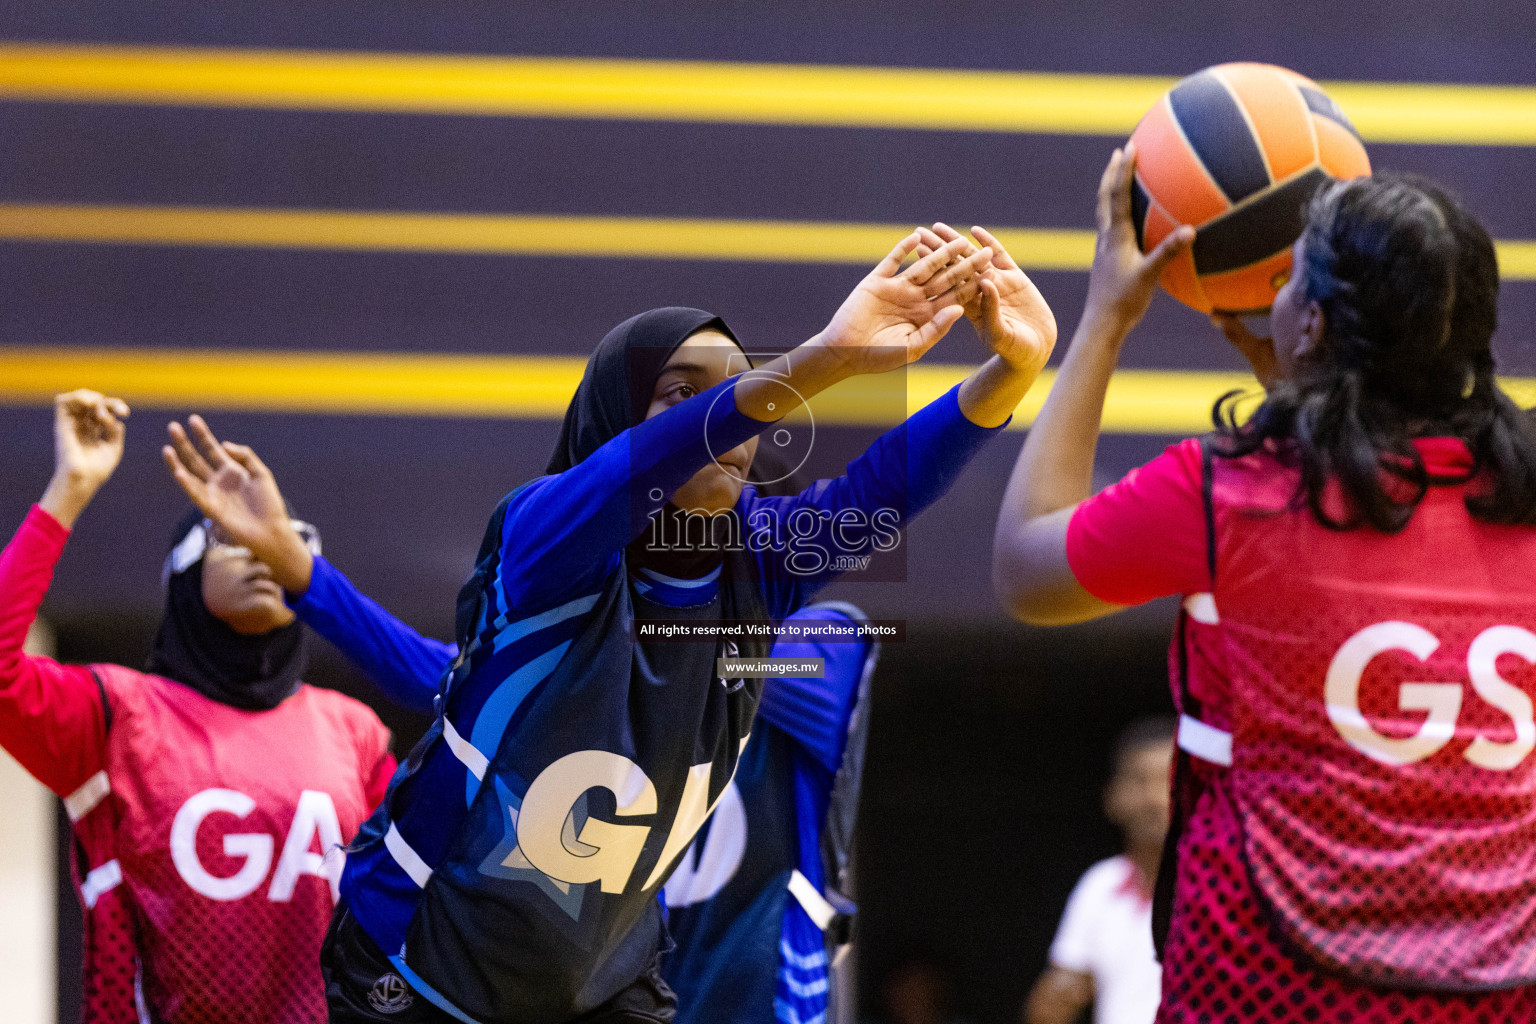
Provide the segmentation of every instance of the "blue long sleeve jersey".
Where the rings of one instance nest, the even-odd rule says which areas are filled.
[[[867,645],[794,642],[774,645],[773,656],[841,658],[856,653],[860,661],[827,673],[826,678],[771,678],[766,681],[758,723],[743,760],[754,764],[765,755],[759,750],[776,730],[793,741],[795,751],[779,769],[788,771],[784,778],[758,783],[790,789],[795,820],[771,823],[795,836],[796,865],[818,891],[825,883],[821,860],[821,833],[834,780],[841,763]],[[430,713],[440,677],[457,652],[454,645],[424,637],[359,591],[344,574],[322,558],[315,559],[310,588],[292,605],[302,620],[338,647],[393,702],[412,710]],[[828,961],[820,930],[797,903],[787,902],[780,935],[772,1016],[779,1021],[824,1019],[828,997]],[[666,974],[686,1001],[682,1011],[691,1021],[752,989],[751,980],[735,975],[761,972],[761,964],[716,962],[707,943],[680,936],[678,948],[669,956]],[[718,893],[732,912],[752,916],[743,906],[758,895],[752,884],[744,884],[745,896],[731,887],[734,878]],[[819,619],[841,616],[813,605],[797,614]],[[744,1019],[763,1020],[771,1013],[766,1004],[743,1012]],[[756,808],[747,807],[743,823],[761,816]],[[684,963],[696,955],[702,963]],[[752,800],[763,796],[753,787]]]
[[[554,607],[564,599],[587,593],[616,569],[625,548],[682,485],[717,454],[729,450],[770,426],[739,413],[734,406],[734,378],[622,433],[566,473],[537,479],[525,487],[506,512],[497,596],[502,612]],[[744,532],[743,541],[755,556],[769,612],[776,619],[788,616],[846,568],[835,557],[888,549],[898,540],[895,529],[939,499],[986,440],[1000,430],[975,426],[960,412],[957,386],[881,437],[839,477],[819,480],[794,497],[768,497],[746,485],[736,507]]]
[[[577,638],[585,636],[629,544],[681,485],[712,459],[769,426],[735,410],[734,381],[727,381],[628,430],[564,473],[538,479],[520,489],[506,504],[499,555],[485,586],[480,618],[468,635],[481,638],[461,663],[431,735],[442,736],[401,768],[387,805],[363,831],[342,877],[343,896],[360,924],[386,952],[400,949],[428,882],[453,848],[498,751],[517,750],[526,758],[545,756],[512,739],[532,708],[555,695],[541,684],[553,678],[587,678],[562,662]],[[839,477],[821,480],[793,497],[764,497],[747,485],[736,507],[749,557],[755,560],[763,605],[775,619],[792,613],[845,567],[832,556],[867,554],[900,538],[895,530],[942,495],[969,460],[998,429],[979,428],[961,414],[956,388],[882,436]],[[421,680],[453,652],[379,625],[387,616],[364,598],[346,599],[339,575],[317,559],[315,581],[295,608],[408,706],[426,707]],[[585,886],[547,879],[518,855],[514,833],[507,824],[508,853],[495,848],[478,870],[488,878],[531,882],[570,923],[572,936],[584,928]],[[645,580],[637,575],[629,585],[651,603],[698,606],[714,600],[713,581]],[[662,832],[667,848],[646,852],[655,868],[638,870],[621,899],[649,900],[680,852]],[[444,1006],[482,998],[457,977],[448,979],[457,991],[437,993],[398,956],[391,957],[416,989]],[[690,769],[686,762],[666,769],[633,752],[653,778]],[[515,807],[515,791],[500,801]]]
[[[753,513],[772,508],[787,530],[795,509],[833,513],[855,507],[872,514],[888,507],[910,518],[937,499],[995,430],[975,426],[959,411],[958,386],[882,437],[839,478],[820,480],[793,498],[763,498],[746,486],[739,509],[750,530]],[[503,565],[522,566],[526,551],[536,562],[516,573],[511,589],[526,602],[544,589],[557,598],[575,566],[608,565],[619,556],[612,543],[602,544],[603,531],[623,530],[632,537],[637,524],[625,522],[629,497],[637,491],[622,436],[570,471],[529,485],[515,517],[508,510]],[[356,589],[347,577],[322,557],[316,557],[309,589],[291,605],[298,616],[352,660],[394,704],[431,714],[440,674],[456,655],[456,645],[422,636]],[[831,707],[822,715],[812,693],[808,703],[796,701],[782,707],[788,726],[803,705],[803,728],[790,728],[810,753],[833,771],[840,756],[846,710]],[[763,573],[766,582],[780,581],[770,605],[776,615],[787,615],[838,574],[831,567],[803,575],[781,572],[775,564]],[[703,434],[699,422],[672,425],[670,411],[630,433],[639,433],[652,423],[669,429],[646,431],[662,435],[644,447],[664,450]],[[636,585],[661,598],[674,588],[656,587],[653,579],[637,578]],[[872,527],[861,533],[845,528],[844,538],[874,540]],[[801,550],[802,562],[819,558],[814,551]],[[653,466],[659,459],[654,454],[639,461]],[[540,587],[540,572],[553,579]],[[595,514],[601,522],[582,521]],[[748,421],[748,429],[766,425]]]

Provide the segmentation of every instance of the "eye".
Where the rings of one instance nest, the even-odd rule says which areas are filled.
[[[668,391],[668,397],[672,398],[678,401],[684,400],[692,397],[699,393],[697,389],[690,384],[684,383],[680,383]]]

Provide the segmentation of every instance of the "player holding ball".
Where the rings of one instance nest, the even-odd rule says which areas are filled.
[[[1245,338],[1257,372],[1270,377],[1267,397],[1246,421],[1235,416],[1232,395],[1217,403],[1214,434],[1180,443],[1096,496],[1089,491],[1106,388],[1128,335],[1144,315],[1162,268],[1192,237],[1186,226],[1144,257],[1134,236],[1131,183],[1135,146],[1113,155],[1099,187],[1099,235],[1084,315],[1054,388],[1014,468],[996,532],[993,578],[1012,615],[1042,626],[1088,620],[1166,595],[1186,597],[1172,652],[1173,690],[1181,716],[1172,831],[1155,918],[1164,969],[1161,1023],[1240,1019],[1268,1024],[1446,1024],[1536,1017],[1536,731],[1530,694],[1536,683],[1536,433],[1495,380],[1492,350],[1498,280],[1494,249],[1484,229],[1453,199],[1426,181],[1386,175],[1327,183],[1311,202],[1289,280],[1273,300],[1273,340]]]

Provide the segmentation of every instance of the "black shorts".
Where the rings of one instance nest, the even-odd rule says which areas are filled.
[[[336,908],[320,954],[331,1024],[462,1024],[411,989],[343,904]],[[675,1018],[676,996],[660,975],[660,957],[645,973],[603,1005],[570,1020],[567,1024],[667,1024]],[[487,1021],[483,1024],[514,1024],[518,1022]]]

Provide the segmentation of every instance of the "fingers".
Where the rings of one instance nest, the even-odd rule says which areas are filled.
[[[975,253],[978,248],[971,239],[965,236],[952,227],[942,222],[935,222],[930,234],[946,243],[953,242],[962,243],[963,245],[960,255],[969,256]]]
[[[226,441],[222,445],[225,452],[254,478],[271,477],[271,472],[250,447]]]
[[[165,444],[162,448],[162,457],[176,481],[196,506],[207,515],[209,511],[206,496],[206,486],[203,480],[191,472],[184,464],[177,449]]]
[[[127,405],[118,399],[102,398],[94,407],[92,411],[94,418],[106,437],[114,442],[125,434],[125,427],[122,420],[127,414]]]
[[[946,242],[958,240],[964,237],[952,227],[942,222],[936,222],[933,226],[933,232],[936,236],[941,238]]]
[[[1143,263],[1143,273],[1155,277],[1159,277],[1167,265],[1182,252],[1192,245],[1196,233],[1194,228],[1188,225],[1183,225],[1163,239]]]
[[[1219,312],[1210,314],[1210,321],[1226,338],[1230,343],[1246,353],[1251,346],[1272,344],[1272,339],[1262,338],[1252,332],[1242,318],[1232,314]]]
[[[131,411],[126,402],[119,398],[107,396],[89,389],[77,389],[77,390],[57,395],[55,399],[56,408],[78,417],[93,416],[105,422],[111,419],[127,419]]]
[[[936,222],[932,229],[919,227],[918,231],[920,243],[915,251],[919,261],[943,249],[951,243],[960,247],[957,256],[951,258],[951,266],[956,258],[963,259],[973,256],[978,250],[974,243],[943,222]],[[954,301],[968,303],[975,293],[972,289],[969,294],[955,297]],[[932,296],[932,281],[925,290]]]
[[[930,299],[939,299],[952,289],[957,293],[952,301],[964,302],[975,296],[980,281],[974,281],[975,287],[970,288],[968,297],[960,296],[963,286],[983,273],[992,265],[992,249],[983,248],[972,255],[945,268],[928,280],[924,287],[924,293]],[[954,243],[947,243],[946,249]]]
[[[909,347],[909,362],[919,358],[935,345],[964,314],[963,306],[957,305],[948,305],[939,310],[930,320],[915,332],[915,339]]]
[[[98,410],[97,421],[100,427],[102,437],[111,445],[119,445],[124,441],[126,434],[126,425],[111,411],[104,407]]]
[[[917,252],[920,258],[940,249],[949,241],[954,239],[942,237],[930,228],[920,226],[917,230],[920,242]]]
[[[194,413],[187,418],[191,436],[199,451],[210,466],[216,471],[223,468],[229,461],[228,456],[202,417]]]
[[[1210,320],[1249,363],[1258,381],[1267,389],[1271,388],[1279,376],[1277,359],[1273,339],[1256,336],[1240,317],[1228,314],[1216,313],[1211,315]]]
[[[957,239],[946,243],[926,257],[916,262],[906,272],[907,278],[915,284],[926,285],[931,279],[959,256],[970,243],[963,239]],[[935,290],[925,287],[925,292],[931,295],[941,294],[948,286]],[[913,237],[918,237],[915,232]]]
[[[1131,184],[1134,173],[1136,154],[1135,143],[1128,142],[1122,152],[1113,187],[1111,212],[1113,223],[1129,225],[1132,219],[1131,196]]]
[[[56,395],[55,400],[56,408],[67,410],[72,413],[95,407],[99,403],[103,401],[105,397],[101,393],[88,389],[78,389]]]
[[[973,226],[971,230],[972,235],[985,246],[993,250],[992,265],[1001,270],[1009,271],[1021,269],[997,238],[985,228],[978,226]]]
[[[171,449],[179,464],[198,480],[205,482],[213,476],[213,470],[194,447],[182,425],[172,420],[166,427],[171,440]]]
[[[1237,317],[1230,314],[1220,313],[1212,313],[1209,317],[1210,322],[1226,337],[1228,341],[1239,347],[1249,339],[1243,336],[1251,334]]]
[[[1118,179],[1122,158],[1122,151],[1117,148],[1111,156],[1102,175],[1097,194],[1096,221],[1098,230],[1101,234],[1108,231],[1112,223],[1114,186]]]
[[[979,299],[980,311],[979,320],[984,330],[994,337],[998,336],[1004,329],[1001,314],[1001,297],[995,281],[984,279],[980,281],[980,294]]]
[[[89,389],[78,389],[74,391],[57,395],[55,399],[56,425],[67,430],[82,443],[103,440],[115,445],[125,437],[125,427],[122,421],[131,413],[128,405],[121,399],[107,396]]]
[[[961,282],[945,293],[937,297],[934,301],[945,304],[958,303],[965,307],[969,314],[980,313],[975,304],[980,294],[982,284],[987,278],[979,273]]]
[[[893,277],[900,272],[901,265],[906,258],[919,245],[919,236],[917,232],[913,232],[899,242],[875,268],[875,273],[887,277]]]

